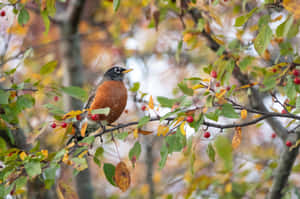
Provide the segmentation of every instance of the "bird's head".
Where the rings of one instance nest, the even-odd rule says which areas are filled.
[[[116,66],[115,66],[111,68],[105,72],[104,77],[105,80],[109,80],[122,81],[124,77],[124,73],[125,74],[133,70],[134,69],[126,69],[122,67]]]

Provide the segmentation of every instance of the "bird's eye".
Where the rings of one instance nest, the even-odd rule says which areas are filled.
[[[116,73],[120,73],[121,72],[119,68],[114,68],[114,72]]]

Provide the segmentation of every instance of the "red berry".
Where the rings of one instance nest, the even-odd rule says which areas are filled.
[[[295,77],[294,79],[294,83],[298,85],[300,84],[300,78],[299,77]]]
[[[95,121],[99,120],[99,115],[97,114],[93,114],[91,117],[91,119]]]
[[[144,104],[141,108],[142,111],[145,111],[146,110],[146,106]]]
[[[220,82],[216,82],[215,86],[218,87],[220,87]]]
[[[276,138],[276,134],[274,133],[273,132],[271,136],[273,139]]]
[[[2,16],[0,17],[4,17],[6,14],[6,12],[5,11],[1,11],[0,15]]]
[[[62,128],[66,128],[67,127],[67,123],[63,122],[61,125]]]
[[[300,73],[299,70],[295,69],[293,71],[293,75],[295,76],[299,76]]]
[[[226,89],[228,91],[232,88],[229,86],[227,86]]]
[[[204,135],[205,138],[209,138],[211,134],[209,133],[211,132],[205,132]]]
[[[194,120],[193,116],[188,116],[186,119],[186,120],[188,123],[192,123]]]
[[[276,67],[275,69],[274,67],[272,70],[273,73],[276,73],[277,71]]]
[[[81,116],[82,115],[77,115],[76,118],[79,122],[82,118],[81,117]]]
[[[287,147],[291,147],[292,146],[292,142],[290,141],[286,141],[286,145]]]
[[[51,126],[52,128],[56,128],[56,123],[52,123]]]
[[[283,114],[287,114],[287,111],[284,109],[282,109],[281,113]]]
[[[58,96],[54,96],[54,100],[56,103],[59,99],[59,97]]]
[[[210,77],[217,78],[217,73],[214,69],[213,71],[211,71],[210,75],[212,76]]]

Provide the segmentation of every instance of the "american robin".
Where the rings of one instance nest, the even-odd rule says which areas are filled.
[[[114,66],[105,72],[103,79],[96,90],[96,91],[91,94],[84,108],[92,110],[109,107],[111,112],[106,116],[102,114],[94,115],[89,114],[87,118],[97,121],[105,121],[110,124],[117,120],[120,116],[124,110],[127,102],[127,90],[123,82],[124,74],[125,74],[133,70],[131,69],[126,69],[118,66]]]

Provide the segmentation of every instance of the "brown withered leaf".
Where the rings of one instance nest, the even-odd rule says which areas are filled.
[[[130,172],[127,167],[125,163],[122,161],[116,165],[115,172],[115,174],[114,179],[117,186],[124,192],[129,188],[131,180],[130,177]]]

